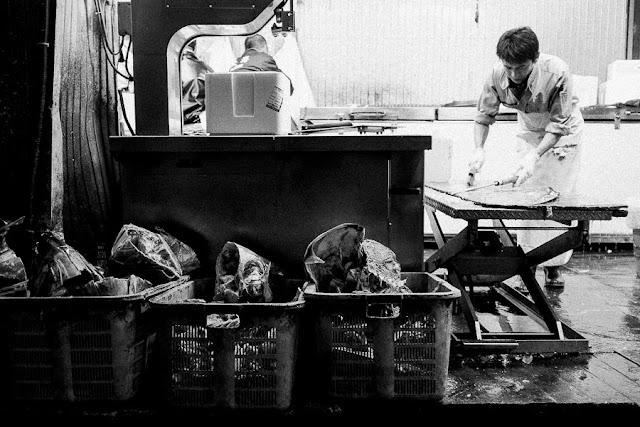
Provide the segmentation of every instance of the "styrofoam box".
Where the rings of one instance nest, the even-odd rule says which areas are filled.
[[[581,107],[596,105],[598,96],[599,85],[598,76],[585,76],[573,74],[574,86],[574,90],[579,99],[578,105]]]
[[[616,60],[609,64],[607,68],[607,80],[609,81],[629,77],[634,77],[640,80],[640,60]]]
[[[266,72],[259,72],[209,73],[205,75],[205,91],[206,133],[222,135],[235,134],[250,134],[273,135],[288,134],[291,130],[291,115],[290,84],[288,78],[280,72]]]
[[[631,100],[640,98],[640,78],[623,77],[613,80],[609,80],[600,84],[599,91],[599,104],[604,105],[608,105],[618,103],[623,103]]]

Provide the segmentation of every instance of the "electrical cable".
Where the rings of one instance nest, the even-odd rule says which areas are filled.
[[[119,100],[123,117],[128,128],[132,136],[136,134],[135,133],[130,123],[128,118],[127,113],[122,94],[122,90],[118,90]],[[130,76],[128,81],[135,81],[129,69],[128,65],[131,48],[131,41],[129,35],[129,41],[127,44],[127,48],[123,60],[126,72]],[[121,47],[124,43],[125,37],[122,35]]]
[[[124,43],[124,37],[121,36],[118,51],[115,51],[109,47],[107,42],[106,27],[103,20],[104,18],[104,13],[99,4],[99,0],[94,0],[95,7],[99,16],[102,46],[105,51],[107,62],[114,71],[129,82],[132,82],[134,79],[128,67],[128,60],[130,52],[131,42],[128,43],[126,52],[124,58],[122,56],[122,50]],[[122,94],[122,90],[117,89],[118,99],[121,109],[123,117],[131,135],[135,135],[127,115],[126,108]],[[118,56],[124,59],[125,69],[128,75],[123,74],[110,56]]]
[[[106,59],[107,57],[107,61],[112,69],[119,75],[124,78],[128,81],[133,81],[133,77],[132,76],[128,76],[122,73],[118,68],[112,61],[112,58],[111,60],[107,54]]]
[[[106,31],[105,25],[103,19],[103,15],[104,13],[99,4],[99,0],[94,0],[94,4],[97,10],[96,14],[98,15],[102,34],[105,36],[102,38],[102,42],[106,49],[111,55],[116,56],[121,54],[121,50],[122,44],[120,46],[119,50],[117,51],[112,50],[108,45],[106,39]]]
[[[129,69],[128,64],[131,46],[131,40],[129,35],[129,43],[127,44],[127,48],[126,53],[124,58],[125,70],[126,70],[128,75],[131,77],[130,81],[133,81],[133,76]],[[122,39],[124,43],[124,35]]]
[[[106,53],[108,53],[106,56],[107,61],[113,70],[119,75],[124,78],[128,81],[132,81],[134,79],[129,72],[129,76],[124,75],[118,68],[113,61],[110,55],[113,57],[122,55],[123,39],[120,44],[118,51],[114,51],[109,45],[107,41],[106,28],[103,19],[104,13],[99,4],[99,0],[94,0],[94,4],[96,8],[99,22],[100,22],[101,44]]]

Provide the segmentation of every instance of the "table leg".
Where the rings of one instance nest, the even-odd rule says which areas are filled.
[[[511,234],[508,232],[503,220],[498,219],[494,219],[492,222],[500,239],[504,246],[508,246],[511,247],[517,245]]]
[[[468,327],[476,340],[482,340],[482,333],[481,326],[474,308],[468,293],[467,292],[458,275],[454,268],[448,268],[448,273],[447,280],[453,285],[460,290],[461,296],[459,300],[460,306]]]
[[[438,249],[436,253],[427,259],[425,263],[427,272],[433,272],[454,258],[457,253],[468,246],[470,229],[474,229],[472,224],[453,238],[447,242],[441,227],[438,221],[433,208],[426,208],[426,213],[430,223]],[[465,288],[458,273],[450,262],[447,266],[447,280],[453,285],[460,290],[461,296],[459,300],[460,306],[470,331],[477,340],[482,339],[481,328],[478,318],[468,293]],[[477,222],[475,222],[476,227],[477,229]]]
[[[519,270],[519,274],[528,290],[541,316],[544,320],[550,332],[554,334],[559,339],[564,339],[564,336],[561,323],[556,314],[535,278],[534,272],[532,271],[530,267],[525,265]]]
[[[531,266],[536,266],[548,260],[569,250],[574,249],[582,245],[588,233],[588,222],[583,221],[579,221],[576,227],[567,228],[565,232],[540,246],[532,250],[526,254],[528,262]]]
[[[588,341],[577,332],[561,322],[542,288],[535,279],[535,267],[556,256],[583,244],[588,235],[589,220],[575,220],[567,223],[568,212],[561,212],[553,219],[550,208],[546,218],[564,224],[564,227],[550,226],[544,228],[564,230],[561,235],[525,253],[510,232],[521,227],[505,226],[503,219],[490,218],[494,211],[478,212],[472,206],[467,211],[458,207],[457,201],[450,206],[443,203],[439,198],[430,198],[425,213],[431,224],[438,249],[425,260],[425,270],[430,273],[440,268],[447,268],[447,280],[462,292],[458,302],[467,327],[465,331],[454,331],[453,336],[460,351],[494,351],[524,353],[578,353],[588,351]],[[514,331],[509,324],[497,331],[490,331],[481,324],[473,305],[475,285],[493,286],[498,295],[539,324],[545,331]],[[446,240],[436,217],[437,208],[444,208],[443,212],[455,218],[464,218],[468,227]],[[528,290],[528,295],[523,294],[504,281],[518,275]],[[492,221],[493,227],[479,227],[478,222],[485,219]],[[499,218],[520,219],[506,215]],[[578,226],[570,226],[573,221],[577,221]]]

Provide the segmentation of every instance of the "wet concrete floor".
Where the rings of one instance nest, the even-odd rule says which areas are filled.
[[[589,341],[589,351],[595,353],[617,351],[636,361],[640,361],[640,279],[636,276],[637,260],[632,253],[626,252],[611,254],[578,252],[562,270],[566,283],[563,288],[553,288],[542,286],[544,282],[542,268],[536,269],[536,278],[559,318],[565,323]],[[507,330],[526,330],[535,331],[544,329],[503,301],[486,293],[476,291],[481,302],[477,310],[480,321],[492,328]],[[454,329],[461,326],[463,319],[454,317]]]
[[[491,354],[473,357],[457,356],[453,351],[450,361],[447,393],[443,401],[444,405],[471,404],[525,405],[529,404],[588,405],[601,408],[607,405],[629,405],[636,408],[640,403],[640,280],[637,276],[637,261],[632,252],[598,253],[576,251],[570,262],[564,269],[565,288],[543,288],[559,319],[589,341],[589,350],[581,354],[541,355],[519,355]],[[516,314],[498,301],[488,312],[478,312],[479,321],[495,327],[533,328],[540,327],[521,314]],[[538,268],[535,279],[542,285],[544,281],[542,269]]]

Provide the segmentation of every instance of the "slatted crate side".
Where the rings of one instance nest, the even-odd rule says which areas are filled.
[[[151,300],[152,305],[160,307],[162,324],[158,337],[160,357],[159,371],[162,378],[162,397],[169,405],[182,407],[264,409],[284,410],[291,406],[296,364],[297,362],[300,308],[304,306],[304,302],[280,303],[245,303],[237,304],[196,302],[188,300],[198,297],[203,288],[193,284],[187,284]],[[207,318],[224,313],[239,314],[240,324],[232,328],[219,328],[207,327]]]
[[[403,273],[410,276],[406,284],[416,293],[382,295],[305,293],[312,331],[305,331],[315,336],[315,342],[309,347],[305,347],[305,358],[309,357],[313,372],[303,374],[311,378],[310,382],[317,385],[325,397],[340,399],[374,398],[439,400],[444,397],[448,369],[453,303],[460,295],[458,290],[442,280],[426,273]],[[386,304],[397,304],[398,312],[385,318],[367,314],[371,307]]]
[[[13,400],[108,401],[122,401],[132,399],[141,388],[141,383],[151,357],[157,327],[154,317],[143,309],[144,299],[109,297],[99,301],[92,297],[81,297],[71,300],[56,298],[9,298],[0,298],[2,325],[0,339],[8,344],[2,350],[1,359],[6,361],[7,381],[0,384],[6,391],[6,397]]]

